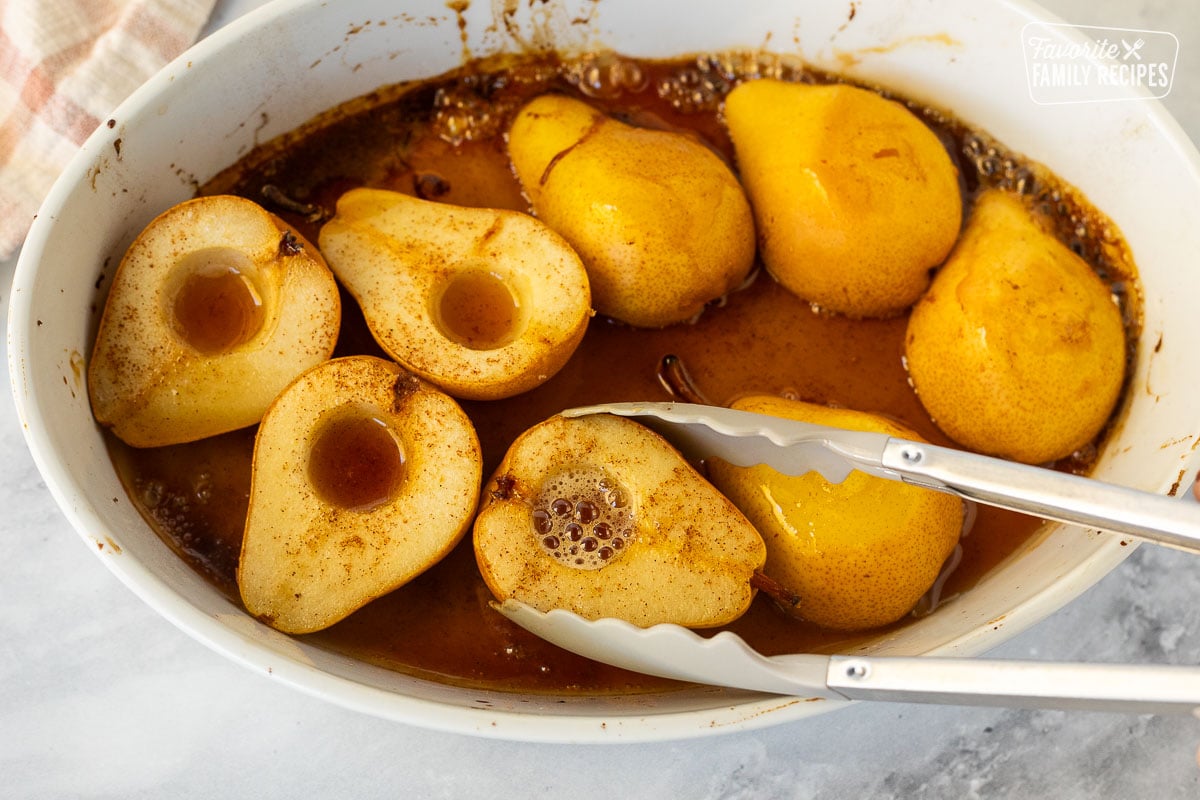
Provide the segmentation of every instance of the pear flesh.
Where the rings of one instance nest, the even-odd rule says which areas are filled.
[[[906,364],[915,391],[934,422],[952,439],[973,450],[1034,464],[1065,458],[1100,435],[1120,396],[1126,370],[1126,344],[1123,318],[1109,288],[1082,259],[1038,225],[1020,198],[994,189],[978,197],[960,243],[911,314],[906,333]]]
[[[774,278],[792,293],[826,310],[857,318],[894,316],[913,305],[928,285],[930,270],[942,262],[953,246],[961,225],[962,203],[957,170],[937,136],[903,105],[867,90],[843,84],[813,85],[762,79],[739,84],[726,98],[725,115],[743,182],[754,208],[763,263]]]
[[[597,312],[635,326],[655,328],[692,319],[710,302],[737,288],[751,269],[755,251],[754,219],[741,185],[723,160],[698,140],[674,132],[633,127],[608,116],[581,101],[559,95],[543,95],[524,106],[512,122],[508,139],[509,158],[536,215],[570,242],[586,264]]]
[[[404,366],[457,398],[488,400],[510,397],[538,386],[559,371],[580,343],[591,315],[591,296],[586,272],[577,255],[563,239],[534,218],[516,211],[459,207],[378,189],[354,189],[339,197],[336,214],[322,229],[318,241],[335,274],[359,303],[371,333],[385,351]]]
[[[253,202],[233,195],[196,198],[168,209],[145,228],[128,249],[113,278],[88,368],[88,387],[95,419],[131,446],[150,447],[193,441],[256,424],[276,395],[299,374],[330,357],[340,329],[340,301],[336,283],[320,254],[295,231]]]
[[[788,477],[764,465],[744,469],[714,458],[709,464],[710,480],[751,519],[767,543],[766,573],[799,599],[796,605],[783,610],[823,626],[843,630],[869,629],[893,622],[907,614],[934,583],[957,542],[963,526],[964,506],[958,497],[853,471],[842,483],[832,484],[816,473]],[[913,430],[877,415],[768,396],[750,396],[733,403],[734,408],[847,429],[883,432],[892,436],[921,440]]]
[[[301,376],[270,406],[256,435],[249,506],[237,576],[243,604],[251,614],[285,633],[303,633],[323,629],[376,598],[398,588],[445,557],[469,528],[478,500],[482,466],[480,446],[472,423],[452,398],[389,361],[364,355],[329,360]]]
[[[617,617],[642,627],[667,622],[693,627],[719,626],[740,616],[753,600],[752,578],[766,556],[761,537],[743,515],[659,435],[628,419],[598,415],[574,419],[555,416],[529,429],[514,442],[489,483],[474,528],[475,554],[482,576],[497,600],[516,599],[544,611],[562,607],[588,618]]]

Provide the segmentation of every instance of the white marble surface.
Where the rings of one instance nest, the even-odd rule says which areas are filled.
[[[495,741],[421,730],[368,717],[309,698],[221,658],[159,618],[116,580],[72,531],[55,507],[26,452],[10,397],[0,394],[0,540],[6,544],[0,563],[0,797],[360,797],[571,796],[575,798],[976,798],[1196,797],[1200,790],[1200,721],[1187,716],[1171,717],[862,704],[838,713],[765,730],[676,743],[580,748]],[[994,652],[1007,657],[1200,663],[1200,563],[1195,557],[1146,545],[1111,575],[1067,608]],[[1044,4],[1073,23],[1167,30],[1179,36],[1181,48],[1176,85],[1166,103],[1195,141],[1200,141],[1200,3],[1165,0],[1051,0]],[[258,0],[228,0],[218,6],[212,28],[259,4]],[[14,265],[1,264],[0,285],[8,286]]]

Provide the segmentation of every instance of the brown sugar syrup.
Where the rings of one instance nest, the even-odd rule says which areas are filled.
[[[254,199],[282,217],[313,243],[341,192],[364,184],[460,205],[529,210],[504,154],[505,123],[523,100],[546,91],[569,91],[634,124],[680,130],[705,142],[733,164],[732,149],[719,117],[719,96],[737,77],[718,57],[659,63],[622,62],[621,90],[589,81],[587,66],[547,59],[485,65],[421,85],[385,90],[320,117],[304,129],[262,146],[202,188],[202,194],[235,193]],[[901,358],[907,319],[857,320],[820,312],[782,289],[761,269],[744,286],[707,308],[694,322],[642,331],[596,316],[578,350],[562,371],[534,391],[499,402],[462,401],[481,438],[486,478],[519,433],[564,408],[598,402],[672,399],[660,378],[664,356],[675,355],[707,399],[721,405],[748,393],[777,394],[889,415],[938,444],[952,444],[936,429],[909,386]],[[469,535],[448,557],[402,588],[372,603],[325,631],[303,637],[309,642],[400,671],[469,686],[556,693],[642,692],[671,684],[577,658],[522,631],[489,607],[490,594],[477,572]],[[248,501],[253,428],[185,445],[137,450],[109,437],[111,454],[129,494],[160,535],[195,568],[237,603],[236,566]],[[1035,212],[1108,280],[1124,304],[1131,331],[1136,328],[1131,260],[1109,223],[1039,166],[1022,162],[986,137],[936,111],[910,105],[940,136],[960,169],[965,204],[981,186],[998,186],[1025,195]],[[860,635],[829,631],[786,616],[761,594],[747,614],[730,626],[764,653],[838,651],[905,625],[904,621]],[[949,598],[965,590],[1033,535],[1040,521],[1009,512],[982,507],[942,595]],[[343,292],[343,319],[336,355],[380,354],[353,299]],[[769,61],[780,78],[811,81],[830,78]],[[1086,471],[1088,452],[1059,468]]]

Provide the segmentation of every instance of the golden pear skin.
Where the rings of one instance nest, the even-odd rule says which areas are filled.
[[[752,202],[758,228],[760,257],[768,270],[788,291],[827,310],[857,318],[887,317],[900,313],[917,301],[929,283],[929,271],[946,259],[961,228],[962,202],[956,168],[938,137],[902,104],[850,85],[811,85],[764,79],[743,83],[728,93],[724,109],[742,181]]]
[[[415,373],[458,398],[489,400],[512,396],[538,386],[560,370],[580,343],[591,315],[591,296],[586,272],[578,256],[563,239],[534,217],[516,211],[459,207],[379,189],[354,189],[340,196],[335,216],[322,228],[318,241],[334,272],[358,302],[373,336],[388,354]]]
[[[723,160],[702,143],[679,133],[633,127],[608,116],[581,101],[555,94],[537,97],[519,111],[509,130],[508,152],[516,174],[537,216],[571,243],[587,266],[596,311],[635,326],[655,328],[692,319],[709,303],[739,286],[751,269],[755,251],[754,219],[741,185]]]
[[[364,355],[329,360],[299,377],[271,405],[256,436],[249,507],[237,576],[243,603],[251,614],[285,633],[304,633],[326,628],[376,598],[403,585],[447,555],[470,527],[480,488],[482,461],[478,439],[469,419],[453,399],[389,361]]]
[[[114,276],[88,367],[88,388],[95,419],[131,446],[151,447],[192,441],[256,424],[274,397],[300,373],[331,356],[340,329],[340,301],[336,284],[319,251],[279,219],[251,201],[236,196],[198,197],[170,208],[150,223],[129,247]]]
[[[841,484],[831,484],[816,472],[798,476],[786,476],[764,465],[744,469],[714,458],[709,464],[709,479],[752,520],[767,545],[766,574],[800,599],[790,613],[831,629],[860,630],[886,625],[905,616],[932,585],[960,537],[964,507],[958,497],[853,471]],[[914,431],[877,415],[769,396],[750,396],[733,403],[733,408],[846,429],[882,432],[892,436],[921,440]]]
[[[695,628],[721,625],[743,614],[753,598],[750,580],[766,556],[761,537],[739,511],[696,472],[662,437],[637,423],[618,417],[598,415],[574,419],[555,416],[529,429],[516,440],[488,484],[474,528],[475,554],[482,576],[497,600],[517,599],[543,611],[562,607],[588,618],[617,617],[643,627],[666,621]]]
[[[994,189],[978,197],[962,239],[910,317],[905,343],[907,368],[918,397],[939,428],[961,445],[976,451],[1033,464],[1064,458],[1093,440],[1107,423],[1119,397],[1125,374],[1126,344],[1123,319],[1108,287],[1082,259],[1038,225],[1020,199]]]

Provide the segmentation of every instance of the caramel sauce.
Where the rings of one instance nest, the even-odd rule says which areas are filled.
[[[949,445],[911,392],[901,360],[906,319],[854,320],[818,312],[758,271],[746,285],[709,307],[696,321],[659,330],[638,330],[597,316],[570,362],[547,383],[521,396],[494,402],[463,401],[480,437],[488,476],[518,433],[564,408],[598,402],[672,399],[659,374],[664,356],[676,356],[706,399],[720,405],[750,393],[770,393],[884,414],[909,425],[933,443]],[[466,70],[441,81],[381,92],[323,116],[302,131],[261,147],[204,187],[204,193],[234,192],[261,201],[279,193],[331,213],[338,195],[363,184],[430,197],[446,203],[529,210],[508,165],[502,136],[507,118],[527,98],[552,89],[580,94],[577,66],[543,59]],[[373,602],[327,630],[304,637],[309,642],[393,669],[461,685],[552,693],[628,693],[663,689],[674,684],[598,664],[557,649],[510,623],[489,606],[491,595],[478,574],[469,535],[448,557],[402,588]],[[138,451],[110,438],[114,461],[132,497],[167,542],[232,598],[237,599],[236,566],[247,502],[253,429],[196,443]],[[1108,222],[1039,166],[1024,162],[985,136],[934,110],[911,106],[940,135],[963,175],[964,203],[982,186],[999,186],[1026,196],[1032,209],[1110,282],[1127,311],[1132,339],[1136,334],[1136,284],[1129,254]],[[618,92],[586,92],[595,105],[637,124],[685,131],[733,162],[715,103],[704,102],[703,87],[720,94],[719,56],[679,62],[640,64],[642,79]],[[761,593],[744,616],[730,626],[764,653],[841,651],[904,626],[905,621],[859,635],[831,631],[785,616]],[[983,506],[974,527],[962,541],[963,559],[944,586],[943,599],[965,591],[1034,535],[1039,520]],[[343,294],[343,322],[336,355],[379,352],[353,300]],[[281,208],[271,208],[315,242],[320,221]],[[451,302],[448,316],[457,330],[477,324],[471,302]],[[828,76],[779,69],[782,78],[827,81]],[[484,340],[507,323],[482,320]],[[1086,455],[1059,467],[1086,470]]]
[[[501,277],[483,270],[469,269],[456,273],[447,283],[438,300],[437,318],[443,333],[454,342],[474,350],[489,350],[504,346],[513,340],[518,333],[519,309],[516,299]]]
[[[315,490],[327,503],[351,510],[367,511],[391,500],[402,484],[405,470],[404,454],[385,421],[368,413],[339,413],[321,425],[311,449],[308,465],[308,477]]]
[[[534,526],[544,553],[566,566],[577,569],[598,569],[607,565],[624,552],[637,527],[636,518],[629,502],[630,492],[603,469],[572,469],[558,474],[543,484],[541,490],[532,502]]]
[[[176,331],[185,341],[202,354],[211,355],[226,352],[251,339],[261,329],[263,322],[262,302],[250,280],[235,265],[223,263],[219,253],[200,251],[182,266],[187,271],[175,295],[172,307]]]

